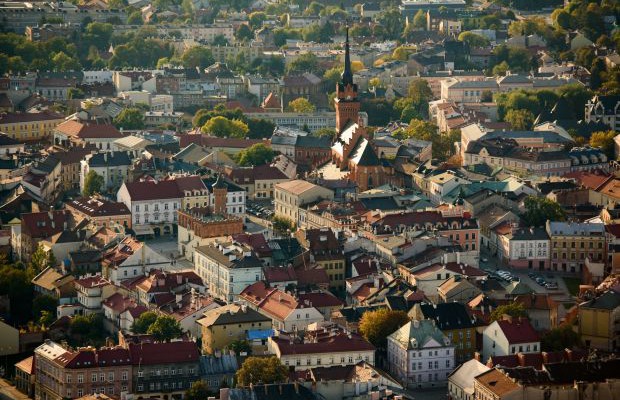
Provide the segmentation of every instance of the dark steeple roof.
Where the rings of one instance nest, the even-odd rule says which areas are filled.
[[[344,68],[343,72],[341,76],[343,86],[349,85],[353,85],[353,75],[351,67],[350,53],[349,38],[349,28],[347,25],[346,30],[345,55]]]
[[[216,189],[226,189],[228,186],[224,181],[222,178],[221,173],[220,175],[219,173],[216,181],[213,185],[213,188]]]

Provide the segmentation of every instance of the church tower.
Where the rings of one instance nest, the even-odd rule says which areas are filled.
[[[213,212],[216,214],[227,214],[227,184],[223,180],[220,174],[215,182],[212,187],[213,192],[214,196],[214,203]]]
[[[360,107],[360,103],[357,98],[357,85],[353,83],[353,75],[351,67],[349,37],[349,29],[347,25],[346,33],[344,69],[341,78],[341,82],[336,84],[336,96],[335,100],[336,120],[336,126],[338,134],[342,131],[349,121],[358,123]]]

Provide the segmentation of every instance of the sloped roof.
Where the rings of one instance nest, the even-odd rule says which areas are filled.
[[[538,342],[540,341],[540,336],[534,329],[528,318],[512,318],[512,321],[508,320],[502,320],[496,321],[510,344]]]

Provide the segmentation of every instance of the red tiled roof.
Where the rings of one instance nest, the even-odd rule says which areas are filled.
[[[34,372],[34,356],[29,356],[31,357],[26,358],[15,364],[16,369],[19,369],[29,374],[33,374]]]
[[[267,282],[271,283],[278,282],[297,281],[297,277],[295,271],[292,266],[280,267],[263,267],[263,274]]]
[[[278,348],[281,355],[302,354],[340,353],[341,352],[374,351],[375,347],[360,336],[356,334],[352,334],[350,339],[345,332],[340,331],[333,336],[325,338],[314,343],[295,343],[291,344],[290,340],[286,338],[274,337],[272,339],[274,343]]]
[[[249,245],[257,255],[259,257],[268,257],[272,255],[272,251],[267,242],[267,241],[262,233],[251,234],[247,233],[239,233],[232,236],[233,241]],[[269,281],[271,279],[266,279]]]
[[[66,204],[67,206],[73,208],[78,211],[91,217],[104,216],[127,215],[132,214],[124,203],[108,201],[102,198],[96,198],[92,196],[90,197],[80,197]]]
[[[44,121],[51,120],[64,119],[63,115],[56,113],[44,112],[39,113],[14,113],[0,114],[0,124],[20,123],[27,122]]]
[[[69,120],[58,125],[55,130],[66,135],[82,139],[95,138],[121,138],[124,136],[113,125],[105,124],[94,124],[84,123],[73,120]]]
[[[133,365],[149,365],[192,362],[195,363],[199,362],[200,353],[198,348],[194,342],[190,341],[178,341],[166,343],[145,343],[137,344],[131,343],[128,345],[131,358]]]
[[[63,231],[65,222],[69,222],[70,216],[69,212],[65,210],[58,210],[54,211],[29,213],[22,214],[21,219],[22,232],[28,234],[33,238],[46,238]]]
[[[456,273],[461,274],[468,277],[481,277],[489,275],[484,271],[478,268],[472,266],[461,264],[455,262],[451,262],[446,264],[446,269],[447,269]]]
[[[309,269],[302,268],[298,268],[295,270],[298,280],[298,285],[301,286],[314,285],[329,284],[330,280],[328,274],[324,269],[320,268],[307,268]]]
[[[344,302],[332,294],[324,292],[317,292],[313,293],[307,293],[299,294],[298,298],[300,302],[316,308],[329,307],[334,307],[343,306]]]
[[[500,366],[510,368],[514,368],[519,366],[519,360],[516,354],[510,354],[512,355],[496,356],[491,356],[487,365],[490,369],[495,366]]]
[[[381,262],[378,258],[366,255],[357,259],[352,262],[352,266],[357,272],[358,276],[365,276],[377,272],[377,267],[382,270],[387,270],[391,268],[390,264],[385,262]]]
[[[80,279],[76,279],[74,282],[75,284],[85,288],[99,287],[108,285],[111,283],[104,278],[100,276],[91,276],[93,277],[89,277]]]
[[[125,185],[131,197],[131,201],[141,201],[161,199],[179,199],[183,197],[183,195],[179,190],[175,181],[171,180],[154,181],[153,180],[144,181],[126,182]]]
[[[611,175],[599,170],[593,171],[575,171],[567,174],[563,177],[575,179],[579,184],[585,187],[590,189],[595,190],[605,184],[608,180],[613,179],[613,175]]]
[[[527,318],[512,318],[512,323],[508,320],[501,320],[497,321],[507,339],[509,344],[527,343],[540,341],[540,335],[536,332]]]

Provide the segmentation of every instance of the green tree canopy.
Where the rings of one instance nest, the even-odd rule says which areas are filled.
[[[532,129],[533,121],[534,123],[535,117],[531,111],[523,109],[510,109],[506,114],[504,118],[505,122],[509,122],[513,130],[528,130]]]
[[[412,23],[414,28],[422,29],[426,29],[427,25],[427,21],[426,12],[420,9],[415,15]]]
[[[600,132],[596,132],[591,135],[589,143],[593,147],[599,147],[603,151],[604,151],[608,158],[613,159],[614,157],[614,139],[617,134],[617,132],[609,130],[611,131]]]
[[[378,348],[385,348],[387,343],[387,337],[408,322],[409,318],[405,312],[401,310],[391,310],[384,308],[373,311],[367,311],[363,314],[359,324],[359,331],[364,338]]]
[[[148,334],[153,335],[154,339],[161,342],[168,342],[179,337],[184,333],[178,321],[174,317],[166,315],[159,315],[155,321],[149,327],[147,331]]]
[[[566,221],[566,214],[559,203],[546,198],[533,196],[530,196],[525,199],[525,212],[523,216],[525,223],[529,226],[539,227],[545,225],[547,220],[554,221]]]
[[[145,119],[144,112],[140,109],[136,107],[132,107],[130,108],[125,108],[114,118],[113,122],[116,127],[121,128],[128,130],[143,129],[145,125]]]
[[[236,380],[240,386],[247,386],[261,382],[265,384],[284,382],[288,375],[288,369],[283,365],[277,357],[273,356],[271,357],[248,357],[243,363],[240,369],[236,373]]]
[[[546,352],[557,351],[562,351],[566,349],[572,349],[576,347],[580,347],[582,343],[580,335],[575,331],[573,330],[572,325],[565,325],[552,329],[544,334],[541,339],[541,350]]]
[[[191,387],[185,391],[184,399],[189,400],[204,400],[217,394],[213,392],[209,389],[209,385],[203,380],[199,380],[192,383]]]
[[[248,125],[239,119],[229,119],[223,116],[217,116],[210,119],[202,126],[201,131],[206,134],[221,137],[240,137],[238,138],[246,137],[249,131]]]
[[[311,113],[315,111],[315,107],[308,99],[301,97],[290,101],[288,105],[289,110],[300,113]]]
[[[138,334],[145,334],[153,323],[157,320],[158,314],[152,311],[148,311],[143,313],[136,319],[135,319],[131,329],[133,333]]]
[[[103,176],[97,174],[94,170],[90,170],[84,179],[84,186],[82,194],[85,196],[89,196],[96,193],[101,193],[104,188],[105,182]]]
[[[201,70],[213,64],[215,60],[210,49],[202,46],[195,46],[188,49],[182,54],[181,59],[182,64],[186,68],[200,68]]]
[[[276,153],[273,150],[262,143],[257,143],[243,150],[239,153],[238,160],[238,164],[241,166],[254,166],[266,164],[272,161]]]
[[[501,320],[504,315],[508,315],[514,318],[523,317],[528,317],[527,312],[523,303],[512,302],[508,304],[500,306],[493,310],[490,316],[490,320],[493,321]]]
[[[468,31],[464,31],[458,36],[458,40],[467,43],[471,47],[477,48],[489,46],[490,42],[487,37]]]
[[[239,356],[242,353],[246,353],[246,356],[247,355],[251,354],[252,348],[250,343],[246,340],[237,340],[228,345],[229,349],[235,352],[235,354]]]

